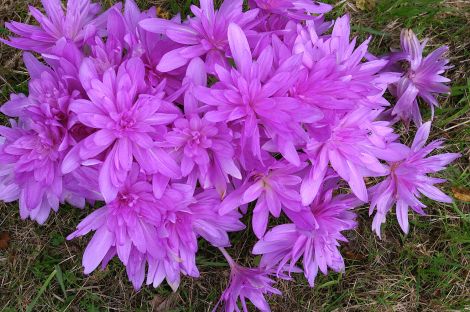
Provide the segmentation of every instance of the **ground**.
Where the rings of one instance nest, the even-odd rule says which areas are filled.
[[[304,278],[299,276],[290,282],[280,282],[277,286],[285,295],[269,298],[273,311],[454,311],[470,310],[470,206],[462,200],[469,196],[470,182],[469,158],[470,122],[470,0],[378,0],[375,6],[360,10],[361,4],[375,1],[329,1],[336,6],[330,18],[347,12],[351,14],[355,34],[362,40],[372,34],[372,52],[385,52],[390,46],[397,47],[401,27],[410,27],[422,38],[430,38],[428,51],[443,44],[450,46],[449,58],[454,66],[447,74],[453,80],[451,95],[439,98],[443,107],[437,110],[432,133],[433,138],[444,138],[447,142],[446,150],[462,152],[462,157],[439,176],[449,179],[443,186],[446,192],[455,196],[455,203],[447,205],[426,201],[428,215],[424,217],[411,216],[411,229],[408,235],[402,235],[395,218],[389,218],[380,241],[371,231],[371,220],[367,215],[367,206],[359,210],[359,228],[349,235],[350,243],[342,245],[342,252],[346,259],[346,272],[319,276],[313,289],[309,288]],[[81,255],[88,238],[69,241],[64,239],[89,211],[64,207],[42,227],[31,221],[21,221],[15,205],[0,205],[0,311],[212,311],[228,278],[228,269],[217,251],[207,246],[202,246],[197,260],[201,273],[200,279],[184,278],[181,287],[173,294],[167,285],[156,289],[145,287],[139,292],[135,292],[126,277],[124,267],[114,260],[106,269],[84,277],[81,266]],[[26,92],[28,78],[18,52],[2,44],[0,48],[0,103],[6,102],[10,92]],[[28,21],[27,5],[39,1],[15,0],[2,0],[0,4],[0,20]],[[241,262],[248,265],[257,260],[248,255],[254,243],[253,235],[247,232],[231,236],[235,246],[229,251]],[[171,14],[181,10],[187,13],[190,0],[171,1],[159,5]],[[138,0],[140,7],[145,8],[155,5],[155,1]],[[9,32],[0,23],[0,35],[5,36]],[[409,143],[413,130],[404,136]],[[104,5],[112,4],[112,0],[103,0]]]

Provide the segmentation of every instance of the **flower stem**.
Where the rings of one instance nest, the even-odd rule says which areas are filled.
[[[225,248],[221,247],[218,247],[220,251],[221,251],[231,268],[233,268],[236,264],[232,257],[229,255]]]

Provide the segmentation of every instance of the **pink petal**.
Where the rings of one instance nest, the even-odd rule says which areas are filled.
[[[347,162],[350,172],[349,173],[349,178],[348,182],[354,194],[361,200],[365,202],[368,202],[368,195],[364,180],[357,170],[356,166],[354,164],[347,160],[346,162]]]
[[[269,211],[266,205],[266,204],[265,200],[258,200],[255,208],[253,211],[252,225],[255,235],[259,238],[263,237],[267,227],[269,216]]]
[[[82,265],[84,266],[84,273],[88,274],[95,270],[106,255],[109,249],[112,245],[114,240],[114,235],[104,227],[100,227],[94,235],[90,242],[87,246],[84,253],[82,261]]]
[[[289,161],[292,165],[296,166],[300,166],[300,159],[296,149],[292,141],[291,141],[287,138],[279,138],[278,141],[279,150],[288,162]]]
[[[64,14],[61,3],[59,0],[45,0],[47,1],[42,1],[43,6],[47,15],[51,19],[54,24],[59,25],[61,24],[64,17]]]
[[[248,203],[253,201],[257,199],[261,194],[264,190],[263,183],[262,181],[258,181],[252,185],[243,193],[242,202],[243,203]]]
[[[245,77],[249,74],[252,61],[252,57],[250,48],[246,37],[242,29],[236,24],[230,23],[228,30],[228,38],[231,52],[238,69],[240,70]]]
[[[26,52],[25,54],[24,52],[23,58],[24,62],[29,74],[30,74],[31,78],[35,78],[40,79],[43,72],[51,72],[51,69],[40,62],[30,53]]]
[[[313,202],[323,182],[324,177],[326,173],[328,165],[328,160],[326,155],[326,151],[321,151],[317,160],[313,165],[308,174],[302,182],[300,190],[302,200],[302,204],[306,206]]]
[[[267,189],[265,192],[265,197],[267,206],[269,210],[274,217],[278,217],[280,216],[281,208],[281,203],[276,193],[271,189]]]
[[[172,21],[164,19],[158,18],[148,18],[139,22],[139,26],[143,28],[144,30],[155,33],[160,34],[164,34],[166,31],[168,29],[175,26],[179,26]]]
[[[120,168],[126,171],[130,171],[130,170],[132,166],[133,159],[132,152],[132,148],[131,144],[127,138],[121,138],[116,141],[116,147],[117,145],[116,153],[120,166]]]
[[[207,82],[207,74],[205,70],[205,66],[204,63],[201,58],[197,57],[191,60],[186,71],[186,77],[188,77],[190,82],[195,85],[200,86],[205,86]]]
[[[412,151],[416,152],[424,146],[429,136],[430,131],[431,127],[431,122],[429,121],[420,126],[416,134],[411,147]]]
[[[100,171],[99,176],[99,182],[100,190],[106,202],[109,203],[115,199],[117,195],[118,191],[118,186],[113,184],[111,177],[112,171],[116,170],[114,166],[112,165],[116,156],[116,148],[115,145],[107,156]]]
[[[158,65],[157,66],[157,70],[161,72],[168,72],[181,67],[188,63],[189,59],[185,58],[181,56],[180,51],[186,48],[179,48],[174,50],[173,50],[163,55]]]
[[[82,85],[86,91],[87,91],[92,88],[91,85],[91,81],[99,78],[94,62],[90,59],[86,58],[82,61],[82,63],[79,70],[79,75]]]
[[[242,189],[238,189],[228,194],[222,202],[219,208],[219,215],[225,215],[236,209],[242,204],[242,199],[243,191]]]
[[[399,223],[400,226],[406,235],[409,231],[408,212],[408,205],[402,200],[398,200],[396,204],[396,209],[397,219]]]
[[[452,203],[452,198],[451,198],[436,187],[428,184],[423,184],[418,187],[419,191],[424,195],[434,200],[447,203]]]
[[[67,153],[62,162],[61,166],[61,170],[64,175],[73,171],[77,168],[79,167],[81,159],[78,152],[81,148],[81,144],[77,144]]]
[[[114,142],[115,138],[111,131],[107,130],[99,130],[99,131],[86,138],[81,145],[80,152],[79,150],[79,155],[82,160],[86,160],[90,158],[94,157],[102,152],[108,148]]]
[[[170,180],[170,178],[158,173],[157,173],[153,175],[152,179],[152,183],[153,193],[156,198],[159,199],[163,196],[164,192],[167,187]]]

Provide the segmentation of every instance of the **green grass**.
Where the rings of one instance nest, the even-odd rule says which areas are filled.
[[[359,228],[349,234],[350,243],[342,246],[346,264],[346,272],[318,276],[315,287],[311,289],[301,275],[290,282],[282,281],[277,285],[284,295],[270,298],[273,311],[461,311],[470,309],[470,206],[456,200],[454,204],[442,204],[426,201],[428,216],[421,217],[410,215],[410,233],[406,236],[402,234],[393,215],[389,217],[380,240],[370,231],[371,223],[366,207],[359,209]],[[89,208],[83,211],[67,207],[61,208],[60,213],[52,215],[46,225],[41,227],[30,221],[20,221],[16,205],[1,205],[0,210],[0,230],[10,232],[11,246],[5,251],[0,251],[0,311],[43,311],[210,311],[217,302],[228,278],[228,269],[218,251],[201,241],[197,261],[202,276],[198,279],[184,278],[178,292],[173,294],[168,286],[164,285],[157,289],[146,287],[135,293],[127,279],[125,269],[117,260],[113,260],[103,272],[99,270],[88,276],[82,275],[81,256],[89,237],[68,241],[64,239],[89,212]],[[375,9],[368,11],[356,11],[353,1],[328,1],[337,5],[330,18],[346,13],[352,14],[353,33],[361,39],[373,36],[371,52],[383,53],[399,45],[399,32],[402,27],[411,27],[421,38],[430,37],[429,50],[443,44],[449,45],[451,63],[455,66],[446,74],[453,80],[451,96],[441,97],[442,108],[436,110],[433,137],[447,139],[446,150],[460,152],[464,156],[440,175],[449,180],[443,187],[448,194],[453,186],[470,188],[469,150],[470,132],[470,45],[470,3],[465,0],[446,1],[442,0],[378,0]],[[19,54],[4,45],[0,45],[0,102],[6,102],[9,92],[27,92],[27,75],[21,63]],[[229,252],[241,263],[254,266],[259,259],[250,256],[249,252],[255,241],[250,232],[232,234],[234,246]],[[0,19],[25,20],[28,1],[5,1],[0,6]],[[174,14],[179,11],[189,15],[189,1],[172,1],[160,5]],[[141,8],[151,7],[155,1],[137,0]],[[399,128],[408,143],[414,131],[409,133]],[[0,36],[7,31],[0,24]],[[109,6],[114,1],[104,0],[104,4]]]

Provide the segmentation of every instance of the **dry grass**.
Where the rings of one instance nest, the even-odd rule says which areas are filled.
[[[403,237],[394,218],[389,218],[382,240],[378,240],[370,230],[370,219],[365,208],[359,209],[360,227],[350,234],[350,244],[342,246],[346,261],[346,272],[342,274],[332,273],[317,279],[315,288],[311,289],[301,276],[290,282],[281,282],[277,285],[285,295],[270,299],[272,311],[445,311],[470,309],[470,206],[457,200],[455,205],[442,205],[427,201],[429,215],[425,217],[411,216],[411,233]],[[35,304],[35,311],[211,311],[227,281],[228,271],[217,251],[202,243],[197,259],[201,273],[201,279],[184,278],[181,287],[175,295],[166,285],[156,289],[144,288],[136,294],[127,280],[123,266],[113,260],[105,271],[98,271],[89,276],[83,276],[80,261],[87,239],[68,241],[63,239],[90,210],[82,211],[68,207],[63,208],[41,227],[30,221],[20,221],[16,205],[1,205],[0,210],[0,231],[7,231],[11,237],[9,249],[0,251],[0,311],[24,311],[38,295],[43,284],[48,287]],[[443,174],[449,181],[444,187],[449,193],[451,186],[470,188],[469,150],[470,64],[470,2],[466,0],[443,1],[437,0],[406,1],[402,0],[379,0],[375,9],[364,11],[357,10],[354,1],[331,1],[337,5],[331,16],[350,12],[356,33],[361,39],[373,33],[372,51],[383,52],[390,46],[397,46],[400,27],[411,27],[422,37],[430,37],[430,47],[449,44],[451,62],[455,67],[447,73],[453,80],[452,96],[442,98],[443,107],[436,112],[434,137],[444,137],[448,142],[447,149],[461,152],[464,156]],[[0,44],[0,87],[2,91],[1,102],[6,102],[9,92],[27,92],[27,78],[19,52]],[[28,21],[27,0],[3,0],[0,4],[0,19]],[[239,233],[232,236],[235,246],[229,251],[243,263],[252,265],[256,260],[248,255],[255,241],[250,233]],[[181,9],[187,12],[187,3],[172,1],[165,4],[168,10],[175,12]],[[142,7],[154,6],[154,1],[140,0],[138,4]],[[53,271],[55,276],[47,282]],[[407,137],[404,129],[398,129]]]

